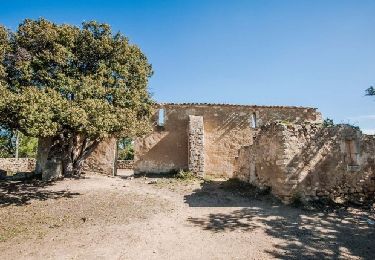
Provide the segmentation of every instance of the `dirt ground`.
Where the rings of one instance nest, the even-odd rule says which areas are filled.
[[[268,195],[262,195],[232,186],[230,182],[223,180],[208,181],[190,180],[152,176],[132,178],[131,172],[122,171],[120,176],[112,177],[89,175],[82,179],[67,179],[53,183],[31,182],[0,182],[0,259],[274,259],[375,259],[375,217],[373,209],[363,210],[352,208],[330,210],[310,211],[283,205]]]

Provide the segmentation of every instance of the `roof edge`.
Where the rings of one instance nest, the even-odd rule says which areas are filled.
[[[246,105],[239,104],[219,103],[173,103],[165,102],[167,103],[162,102],[164,103],[157,103],[157,105],[162,106],[213,106],[232,107],[238,107],[257,108],[275,108],[284,109],[282,108],[289,109],[312,109],[317,110],[318,108],[313,107],[293,106],[280,106],[276,105],[272,106],[258,105],[250,105],[252,104]]]

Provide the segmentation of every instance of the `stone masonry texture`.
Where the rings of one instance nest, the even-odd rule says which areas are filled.
[[[205,171],[204,166],[204,162],[205,162],[204,158],[205,154],[204,149],[204,125],[202,116],[196,116],[190,115],[189,117],[188,138],[189,142],[188,151],[188,169],[193,172],[200,176],[203,176]]]
[[[219,176],[232,177],[235,170],[235,164],[239,149],[244,146],[251,145],[254,137],[260,126],[276,120],[281,120],[298,123],[305,122],[322,122],[321,114],[314,108],[296,107],[266,106],[254,106],[219,104],[196,104],[160,104],[156,106],[152,119],[154,126],[153,132],[135,140],[135,150],[134,169],[135,173],[156,173],[173,171],[189,168],[189,141],[188,132],[189,116],[199,116],[203,117],[204,134],[204,164],[205,174]],[[157,124],[158,120],[158,113],[159,109],[164,109],[164,124],[160,126]],[[252,118],[255,114],[257,125],[252,127]]]
[[[13,158],[0,158],[0,170],[2,170],[8,172],[30,172],[34,171],[35,167],[36,160],[33,158],[17,158],[19,159]]]
[[[337,201],[354,201],[358,203],[374,199],[375,191],[375,137],[362,134],[358,129],[348,125],[340,125],[332,127],[324,127],[320,124],[305,123],[301,124],[287,124],[280,122],[274,122],[262,127],[253,144],[240,149],[235,176],[240,179],[262,188],[269,187],[272,193],[288,203],[296,198],[307,200],[315,200],[321,198],[327,198]]]

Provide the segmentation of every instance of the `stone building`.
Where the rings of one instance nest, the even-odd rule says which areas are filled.
[[[276,106],[263,106],[216,104],[195,104],[190,103],[178,104],[169,103],[156,105],[152,118],[153,131],[147,135],[136,139],[135,144],[134,173],[160,173],[181,170],[189,170],[200,176],[209,175],[220,177],[237,178],[261,188],[270,189],[272,193],[287,203],[297,197],[305,200],[316,199],[321,197],[361,201],[374,199],[375,191],[375,137],[362,134],[360,130],[348,125],[342,125],[327,127],[323,125],[321,114],[315,108]],[[116,140],[113,138],[101,143],[85,162],[85,171],[111,175],[116,175]],[[56,177],[61,173],[61,165],[57,162],[50,162],[46,156],[51,145],[47,139],[40,141],[36,171],[41,172],[46,179]]]
[[[261,188],[270,188],[271,192],[287,203],[294,199],[313,200],[320,198],[328,198],[334,200],[347,200],[361,202],[374,199],[375,191],[375,136],[363,135],[359,129],[349,125],[339,125],[325,128],[322,124],[312,124],[306,122],[302,124],[288,124],[284,122],[273,122],[261,128],[252,145],[240,148],[235,177]]]
[[[194,104],[190,103],[178,104],[168,103],[158,105],[152,118],[154,126],[153,132],[146,136],[135,140],[135,154],[134,169],[135,173],[156,173],[174,171],[181,169],[194,171],[200,175],[206,174],[218,176],[232,177],[235,170],[236,158],[241,147],[251,145],[261,126],[277,120],[294,123],[301,123],[305,122],[318,123],[322,122],[321,114],[314,108],[296,107],[270,106],[234,105],[224,104]]]

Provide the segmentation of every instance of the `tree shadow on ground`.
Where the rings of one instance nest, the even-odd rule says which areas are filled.
[[[177,172],[171,171],[172,172],[160,173],[140,173],[134,174],[133,171],[127,171],[125,172],[119,173],[115,176],[117,176],[122,179],[127,180],[127,179],[140,178],[161,179],[172,179],[176,177]]]
[[[13,205],[18,206],[29,204],[31,200],[35,200],[44,201],[49,199],[70,198],[80,195],[80,193],[72,192],[65,190],[55,191],[47,189],[47,187],[52,185],[52,182],[46,182],[34,179],[30,180],[20,181],[0,181],[0,207],[4,207]]]
[[[272,196],[269,192],[269,190],[261,190],[247,183],[242,182],[235,179],[230,179],[225,181],[203,181],[200,189],[194,190],[192,194],[185,195],[184,200],[191,207],[250,207],[256,205],[258,200],[269,201],[270,205],[279,205],[279,200]]]
[[[230,214],[225,214],[219,213],[215,214],[211,214],[206,218],[197,218],[189,217],[188,220],[191,223],[196,226],[202,227],[204,230],[208,230],[217,233],[224,231],[252,231],[259,227],[253,223],[252,224],[253,214],[248,214],[244,211],[237,210]]]
[[[372,223],[375,219],[374,210],[339,207],[322,210],[307,210],[284,205],[272,199],[257,197],[247,197],[248,203],[229,203],[234,199],[243,200],[242,196],[225,190],[215,191],[214,184],[203,184],[202,191],[196,190],[193,194],[185,196],[185,200],[191,207],[205,207],[210,206],[219,207],[223,206],[244,207],[228,213],[212,213],[201,218],[187,218],[188,222],[197,227],[216,233],[222,232],[243,231],[251,232],[257,229],[261,229],[268,235],[282,241],[269,247],[266,251],[272,257],[280,259],[346,259],[350,258],[375,259],[375,250],[374,243],[375,227]],[[217,192],[213,196],[210,191]],[[230,200],[223,200],[226,196]]]

